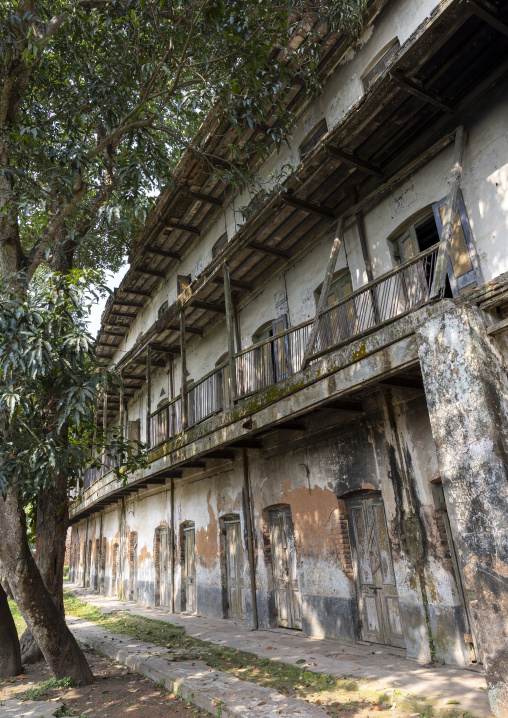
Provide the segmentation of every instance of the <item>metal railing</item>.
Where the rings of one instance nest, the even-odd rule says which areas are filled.
[[[230,405],[229,397],[230,393],[228,376],[229,378],[228,362],[226,361],[193,384],[187,390],[185,396],[187,404],[187,416],[188,426],[197,423],[214,413]]]
[[[269,386],[299,371],[302,367],[302,362],[313,321],[309,320],[254,345],[239,353],[235,356],[236,376],[238,396],[244,396]]]
[[[150,425],[150,446],[155,446],[171,438],[181,432],[182,428],[182,406],[181,397],[179,396],[158,409],[149,417]]]
[[[314,345],[311,349],[313,355],[320,354],[331,347],[348,341],[359,335],[367,332],[404,314],[429,300],[439,245],[435,245],[429,249],[404,263],[398,267],[350,294],[346,297],[323,310],[318,317],[318,329]]]
[[[113,452],[103,452],[100,457],[101,461],[100,466],[88,468],[83,472],[83,488],[87,489],[100,478],[108,473],[117,465],[118,461]]]
[[[311,360],[335,346],[347,343],[362,334],[366,334],[429,301],[439,246],[432,247],[350,294],[346,297],[323,310],[317,318],[318,327],[311,353]],[[258,343],[236,354],[235,358],[237,397],[242,397],[268,387],[300,371],[315,319],[310,320]],[[187,412],[187,428],[232,405],[229,382],[229,365],[226,361],[187,389],[185,396]],[[150,415],[150,445],[155,446],[172,438],[182,431],[182,406],[180,396]]]

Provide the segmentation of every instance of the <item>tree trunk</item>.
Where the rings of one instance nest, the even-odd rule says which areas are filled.
[[[56,479],[53,487],[38,498],[37,506],[37,523],[36,562],[45,586],[60,613],[64,618],[63,587],[63,570],[65,555],[66,538],[68,526],[68,510],[67,477],[60,474]],[[43,654],[28,627],[20,639],[23,663],[34,663],[42,660]]]
[[[20,674],[22,670],[19,641],[15,623],[9,608],[7,595],[0,583],[0,644],[1,648],[0,653],[0,679],[6,679]]]
[[[26,519],[17,493],[10,489],[5,500],[0,497],[0,559],[6,571],[14,598],[28,626],[41,649],[46,660],[54,676],[58,679],[69,677],[83,686],[92,683],[94,679],[85,657],[46,588],[29,548],[26,535]]]

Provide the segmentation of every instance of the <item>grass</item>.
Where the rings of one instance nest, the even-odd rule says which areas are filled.
[[[97,608],[79,599],[69,592],[64,593],[66,613],[88,620],[114,633],[122,633],[144,642],[172,651],[176,660],[202,660],[212,668],[235,675],[239,679],[276,690],[281,693],[321,704],[332,716],[339,715],[338,711],[350,709],[358,710],[358,700],[366,697],[358,693],[362,686],[362,681],[347,677],[339,678],[306,670],[304,665],[290,665],[225,646],[219,646],[187,635],[184,628],[165,622],[124,613],[104,614]],[[371,704],[376,693],[367,698]]]
[[[16,604],[13,600],[8,600],[9,606],[15,623],[18,635],[21,635],[24,631],[26,627],[26,624]]]
[[[56,687],[61,688],[69,688],[76,685],[72,679],[68,677],[60,679],[51,678],[44,682],[38,683],[33,687],[27,690],[23,695],[24,698],[28,698],[30,700],[36,701],[46,696],[48,690]]]

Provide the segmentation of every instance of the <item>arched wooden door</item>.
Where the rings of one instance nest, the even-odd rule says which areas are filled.
[[[350,535],[359,608],[362,626],[362,638],[366,641],[406,648],[405,640],[403,635],[398,596],[382,496],[376,495],[347,501]]]

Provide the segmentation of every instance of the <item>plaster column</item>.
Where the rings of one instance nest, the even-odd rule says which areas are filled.
[[[426,323],[418,332],[420,358],[432,429],[452,531],[458,551],[466,592],[469,598],[484,663],[493,713],[497,716],[508,716],[508,374],[500,343],[486,335],[486,316],[476,308],[460,307]]]

